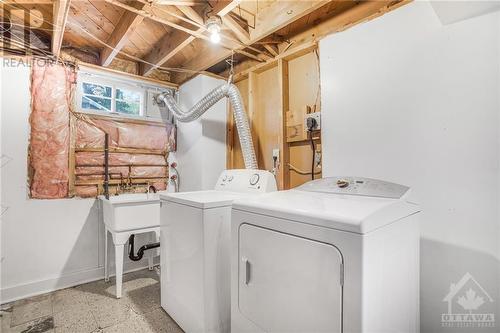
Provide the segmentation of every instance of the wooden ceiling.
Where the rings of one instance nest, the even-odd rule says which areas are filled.
[[[321,38],[329,29],[318,31],[317,27],[338,16],[347,15],[347,21],[342,21],[343,27],[382,14],[408,1],[295,0],[144,0],[3,0],[0,7],[4,30],[1,41],[2,51],[7,52],[28,44],[32,53],[53,54],[136,74],[182,83],[197,73],[207,71],[217,74],[227,71],[226,59],[233,57],[238,63],[257,64],[270,61],[281,53],[305,40]],[[222,41],[218,44],[211,43],[205,24],[207,17],[216,14],[222,18]]]

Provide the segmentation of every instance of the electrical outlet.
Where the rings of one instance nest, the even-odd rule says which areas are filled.
[[[276,157],[276,161],[278,164],[279,160],[280,150],[278,149],[273,149],[272,153],[273,159],[273,161]]]
[[[321,113],[319,112],[316,112],[312,113],[306,114],[304,121],[304,127],[307,131],[308,127],[307,124],[307,120],[310,118],[314,119],[316,123],[314,127],[313,126],[313,130],[320,130],[321,128]]]

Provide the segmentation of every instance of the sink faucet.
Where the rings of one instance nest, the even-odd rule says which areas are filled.
[[[148,185],[146,193],[148,194],[152,191],[153,193],[157,193],[157,190],[155,186],[154,185],[150,185],[148,182],[147,187]]]

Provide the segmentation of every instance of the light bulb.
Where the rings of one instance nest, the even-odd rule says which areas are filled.
[[[211,42],[216,44],[220,42],[221,41],[221,37],[218,31],[213,31],[210,36],[210,38]]]
[[[217,16],[211,16],[207,21],[206,25],[207,29],[210,34],[210,38],[211,42],[216,44],[220,42],[221,41],[221,37],[220,33],[221,29],[221,22],[219,17]]]

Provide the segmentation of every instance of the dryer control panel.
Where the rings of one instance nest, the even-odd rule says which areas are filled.
[[[230,169],[222,172],[216,184],[215,190],[250,193],[262,193],[276,191],[277,189],[276,181],[274,175],[268,171],[264,170],[236,169]]]
[[[369,178],[348,176],[349,177],[329,177],[308,182],[297,188],[297,189],[302,191],[319,192],[337,194],[355,195],[399,199],[408,192],[410,188],[406,186],[381,180],[373,179]]]

